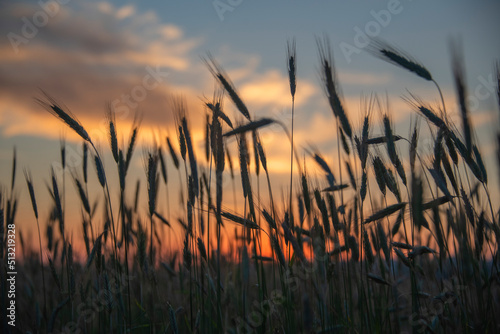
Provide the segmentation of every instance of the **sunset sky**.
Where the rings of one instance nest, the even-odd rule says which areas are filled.
[[[187,100],[199,160],[202,165],[205,161],[203,151],[204,99],[212,97],[216,85],[203,60],[209,52],[225,70],[255,117],[272,117],[290,125],[290,98],[286,65],[286,41],[296,38],[298,77],[296,104],[296,144],[301,156],[306,148],[316,147],[336,169],[332,158],[337,146],[334,120],[321,86],[318,61],[317,38],[329,37],[346,106],[353,126],[357,129],[361,121],[360,96],[375,93],[389,97],[393,120],[400,135],[407,136],[411,117],[417,115],[401,98],[409,90],[436,107],[440,101],[435,87],[410,73],[383,62],[366,52],[367,36],[382,39],[406,51],[427,67],[441,87],[451,116],[460,128],[451,71],[449,45],[450,38],[460,38],[464,51],[471,114],[482,152],[489,167],[491,189],[498,189],[497,171],[493,164],[495,147],[492,140],[498,125],[498,105],[494,94],[493,68],[500,55],[500,3],[496,1],[403,1],[353,2],[223,0],[217,1],[111,1],[107,2],[72,0],[48,1],[18,1],[8,0],[0,2],[0,185],[6,190],[10,184],[13,148],[17,149],[18,166],[16,182],[20,203],[18,219],[20,227],[35,236],[34,221],[22,169],[31,170],[39,203],[42,224],[47,220],[50,197],[45,184],[49,181],[51,166],[60,160],[59,144],[62,137],[66,138],[74,173],[81,173],[81,140],[34,101],[44,91],[68,107],[100,145],[111,182],[117,182],[103,124],[106,105],[111,103],[117,109],[118,136],[126,141],[137,108],[143,115],[141,141],[147,148],[156,137],[164,146],[166,134],[176,139],[175,124],[170,97],[181,95]],[[279,127],[273,126],[262,131],[262,139],[271,160],[270,169],[276,174],[275,185],[278,193],[287,187],[286,176],[289,168],[288,143]],[[76,217],[74,238],[80,238],[80,207],[68,172],[66,183],[68,211]],[[135,152],[135,164],[128,181],[132,189],[138,177],[145,183],[141,145]],[[224,105],[232,120],[244,120],[228,99]],[[175,196],[178,175],[169,160],[169,172]],[[102,197],[94,176],[94,169],[90,166],[93,194]],[[426,150],[433,144],[423,139],[420,149]],[[373,132],[378,133],[379,118],[375,114]],[[143,188],[142,203],[147,203]]]

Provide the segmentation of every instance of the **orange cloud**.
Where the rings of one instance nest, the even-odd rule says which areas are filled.
[[[240,90],[241,96],[257,107],[282,106],[287,105],[291,105],[291,99],[289,82],[288,77],[277,70],[270,70],[262,74],[255,76],[241,85]],[[299,80],[297,86],[297,90],[295,99],[297,108],[305,104],[318,90],[315,85],[305,80]]]

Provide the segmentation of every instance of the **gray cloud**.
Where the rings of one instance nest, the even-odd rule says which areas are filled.
[[[151,13],[133,15],[129,18],[120,18],[118,10],[108,5],[104,9],[94,3],[88,4],[76,1],[66,6],[61,6],[55,16],[48,19],[48,23],[37,28],[37,33],[29,38],[27,43],[18,45],[19,52],[15,52],[8,37],[13,33],[24,38],[23,27],[27,21],[33,22],[33,15],[43,9],[36,3],[3,4],[0,13],[0,100],[0,115],[16,110],[19,117],[25,117],[31,113],[41,113],[40,108],[33,102],[33,98],[41,95],[42,89],[70,107],[82,121],[102,119],[106,104],[132,96],[131,111],[136,108],[144,112],[144,124],[157,125],[168,122],[171,118],[168,114],[168,96],[175,91],[170,79],[192,67],[191,62],[192,52],[201,42],[193,38],[182,38],[182,31],[177,27],[160,23]],[[154,80],[153,69],[162,74]],[[133,122],[132,111],[127,122]],[[185,96],[191,100],[195,96]]]

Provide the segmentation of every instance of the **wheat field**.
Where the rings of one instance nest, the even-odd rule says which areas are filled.
[[[327,37],[317,40],[321,84],[331,113],[331,126],[336,135],[334,166],[317,149],[306,149],[294,137],[295,94],[299,89],[295,40],[288,41],[283,69],[289,77],[291,120],[289,125],[275,118],[255,118],[222,66],[210,54],[202,58],[218,86],[212,97],[202,101],[206,110],[204,152],[195,149],[186,101],[181,97],[173,98],[177,132],[143,151],[136,153],[141,131],[140,116],[136,120],[125,143],[120,142],[113,109],[105,111],[109,143],[95,143],[83,125],[62,103],[43,91],[36,102],[82,139],[83,166],[62,177],[53,171],[47,178],[47,189],[35,189],[29,167],[19,174],[14,150],[11,180],[3,180],[0,189],[0,257],[4,263],[1,282],[7,282],[9,242],[7,231],[17,224],[16,211],[30,210],[37,243],[25,246],[18,236],[15,251],[23,257],[17,260],[17,321],[14,329],[3,315],[2,332],[45,333],[494,333],[500,331],[500,259],[500,202],[489,192],[499,186],[488,182],[488,174],[500,172],[500,129],[495,139],[498,168],[486,169],[466,101],[465,66],[459,45],[451,46],[451,64],[456,92],[449,99],[456,99],[459,110],[448,110],[437,78],[411,56],[385,42],[373,41],[369,53],[428,83],[441,96],[438,104],[409,92],[403,98],[414,111],[408,133],[396,132],[388,97],[373,95],[362,98],[363,117],[354,121],[344,103],[329,41]],[[278,145],[289,153],[289,179],[278,193],[259,134],[272,125],[287,139]],[[165,216],[165,202],[157,200],[159,191],[169,191],[166,168],[171,164],[182,183],[182,189],[169,189],[171,198],[180,197],[183,204],[179,216]],[[80,201],[80,212],[67,212],[62,189],[72,183]],[[37,198],[51,194],[49,225],[39,222]],[[112,186],[103,166],[102,150],[112,154],[118,184]],[[136,185],[127,176],[130,165],[141,158],[145,173]],[[18,190],[28,191],[32,207],[18,207]],[[241,193],[225,194],[224,182],[241,183]],[[99,192],[89,192],[88,177],[94,172],[100,185]],[[241,115],[240,119],[230,119],[224,105],[232,104]],[[7,309],[8,284],[2,284],[1,311]],[[74,239],[84,240],[83,256],[75,256]],[[81,229],[70,237],[65,227],[77,221]],[[431,138],[432,146],[421,147],[420,139],[424,131]],[[494,69],[500,108],[500,67]],[[449,121],[451,111],[460,114],[460,124]],[[147,184],[147,194],[139,195],[139,184]],[[61,163],[65,169],[65,150],[61,143]],[[236,211],[234,195],[243,205]],[[374,122],[374,115],[381,115],[381,123]],[[312,170],[318,168],[320,177],[313,176]],[[175,234],[179,243],[173,243],[170,235]],[[265,185],[257,190],[256,181]]]

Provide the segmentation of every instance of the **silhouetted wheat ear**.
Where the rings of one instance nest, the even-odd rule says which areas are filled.
[[[348,188],[348,184],[337,184],[339,185],[330,186],[323,189],[322,188],[322,192],[333,192],[338,191],[343,189]]]
[[[330,186],[334,186],[334,185],[336,182],[334,176],[325,160],[317,153],[316,152],[313,156],[313,157],[319,166],[323,169],[326,174],[326,177],[330,185]]]
[[[450,198],[446,196],[442,196],[435,199],[425,203],[424,202],[422,206],[423,210],[427,210],[439,207],[439,206],[449,202],[451,201],[451,198]]]
[[[304,254],[295,237],[292,233],[288,224],[288,220],[289,219],[285,218],[285,222],[282,223],[283,230],[285,239],[289,242],[291,243],[295,253],[298,257],[303,263],[307,263],[307,260]]]
[[[86,184],[88,180],[88,175],[87,171],[88,165],[88,143],[84,141],[82,145],[83,158],[82,165],[82,169],[84,181]]]
[[[442,190],[444,194],[450,197],[451,197],[451,195],[448,190],[444,174],[440,168],[436,169],[432,168],[428,168],[429,173],[430,173],[434,180],[437,186]]]
[[[295,95],[296,89],[296,43],[294,39],[292,40],[287,42],[287,51],[288,69],[289,79],[290,89],[292,97],[296,96]]]
[[[137,212],[138,203],[140,190],[140,179],[138,179],[136,183],[136,186],[134,194],[134,212]]]
[[[162,152],[162,148],[160,147],[158,147],[158,157],[160,164],[160,168],[161,174],[165,184],[167,184],[168,180],[167,169],[165,160]]]
[[[126,169],[128,170],[133,152],[136,142],[138,133],[138,129],[136,126],[132,131],[131,137],[130,138],[125,160],[126,164]]]
[[[12,166],[11,181],[11,193],[12,193],[14,189],[16,176],[17,156],[17,151],[15,146],[14,145],[13,154]]]
[[[101,187],[104,187],[106,182],[106,178],[104,170],[104,167],[101,160],[98,155],[94,155],[94,161],[98,178]]]
[[[126,163],[124,159],[123,152],[120,148],[119,152],[118,167],[120,189],[125,189],[126,171]]]
[[[308,181],[307,176],[304,171],[301,175],[302,195],[304,201],[304,205],[306,209],[307,214],[310,214],[311,210],[310,195]]]
[[[220,220],[220,214],[222,205],[223,189],[223,173],[225,166],[225,152],[222,131],[222,126],[219,117],[222,113],[220,109],[222,96],[218,96],[216,101],[213,106],[212,111],[212,121],[208,129],[211,147],[212,154],[215,160],[216,172],[216,205],[218,220]]]
[[[262,145],[260,140],[257,140],[256,147],[258,151],[258,156],[259,154],[260,161],[263,167],[266,172],[268,171],[267,166],[267,159]]]
[[[388,115],[386,114],[383,119],[384,128],[385,136],[387,140],[386,143],[388,154],[391,160],[395,165],[396,163],[397,155],[393,137],[392,127],[391,122]]]
[[[187,151],[186,146],[186,142],[184,133],[182,125],[179,125],[178,129],[178,133],[180,149],[181,156],[184,161],[186,161],[186,155]]]
[[[142,119],[142,114],[137,112],[134,116],[134,121],[132,126],[132,130],[129,141],[125,158],[125,172],[127,172],[129,167],[132,156],[138,139],[139,131]]]
[[[461,188],[460,193],[461,193],[461,197],[463,201],[466,215],[469,221],[472,225],[473,226],[475,225],[474,212],[473,208],[468,196],[467,195],[463,188]]]
[[[316,202],[317,206],[320,211],[321,214],[325,232],[325,234],[329,235],[330,229],[328,214],[326,204],[319,191],[317,188],[314,192]]]
[[[414,171],[416,159],[417,152],[418,138],[418,132],[419,128],[416,121],[415,123],[412,134],[411,133],[409,152],[410,168],[412,172]]]
[[[88,269],[92,263],[94,259],[95,257],[96,259],[96,254],[100,252],[101,242],[103,235],[103,233],[101,233],[97,238],[95,241],[91,251],[87,259],[87,261],[85,267],[86,268]]]
[[[275,122],[273,119],[267,118],[263,118],[258,120],[249,122],[249,123],[242,125],[230,131],[225,133],[224,136],[230,136],[242,133],[247,132],[253,131],[257,129],[271,124]]]
[[[367,115],[364,120],[361,141],[356,135],[355,140],[356,146],[361,163],[361,167],[363,170],[366,168],[366,164],[368,156],[368,147],[369,125],[369,118]]]
[[[432,123],[439,128],[443,127],[447,129],[448,128],[445,122],[439,117],[436,114],[429,106],[424,106],[423,101],[422,103],[421,99],[410,93],[410,97],[403,97],[403,98],[410,106],[416,110],[421,112],[423,116],[424,116]]]
[[[380,276],[370,273],[368,273],[367,276],[370,279],[379,284],[390,286],[391,286],[391,283],[384,279]]]
[[[156,210],[154,213],[154,217],[155,216],[164,224],[169,227],[171,227],[171,225],[169,221],[159,213]]]
[[[205,126],[204,139],[205,157],[208,164],[210,161],[210,153],[211,139],[210,141],[211,134],[210,127],[211,129],[210,116],[208,112],[206,112],[205,119]]]
[[[225,163],[225,158],[224,141],[222,137],[222,125],[218,117],[221,115],[220,104],[217,102],[212,115],[212,124],[210,124],[210,140],[212,152],[215,159],[215,164],[217,172],[221,173],[224,169]]]
[[[198,250],[201,256],[204,260],[207,260],[207,255],[205,246],[202,239],[198,237],[197,240],[197,244]]]
[[[147,179],[148,199],[148,206],[150,215],[152,216],[155,210],[156,205],[157,183],[158,175],[157,171],[158,165],[158,158],[157,153],[156,155],[157,150],[147,153],[145,166]]]
[[[500,113],[500,61],[497,61],[495,65],[495,69],[494,69],[496,76],[496,83],[497,101]]]
[[[412,266],[409,260],[399,248],[394,248],[394,250],[397,256],[402,262],[404,265],[410,268],[412,267]]]
[[[372,248],[367,231],[366,229],[363,229],[363,249],[367,262],[371,265],[374,261],[374,256],[372,252]]]
[[[394,135],[393,135],[391,122],[387,114],[386,114],[383,119],[386,141],[387,148],[388,154],[400,177],[405,186],[406,184],[406,177],[404,169],[397,153],[396,148],[394,142]]]
[[[388,260],[390,259],[390,253],[389,246],[387,240],[387,235],[384,228],[383,228],[382,224],[378,224],[377,227],[377,233],[380,245],[383,251],[387,261]]]
[[[436,136],[434,143],[434,168],[438,167],[441,163],[441,159],[443,154],[443,148],[442,144],[444,133],[444,129],[440,128]]]
[[[447,154],[445,153],[447,152],[443,152],[443,155],[441,161],[444,169],[455,191],[455,193],[458,193],[458,185],[452,168]]]
[[[348,239],[347,240],[347,245],[351,254],[352,261],[353,260],[357,262],[359,259],[359,249],[357,241],[355,237],[351,235],[350,235]]]
[[[233,126],[232,123],[230,119],[223,111],[223,102],[224,90],[218,88],[214,94],[213,103],[211,102],[206,102],[205,104],[212,112],[216,114],[215,116],[220,117],[232,130]]]
[[[221,216],[247,228],[254,229],[259,229],[259,227],[256,223],[251,220],[244,218],[228,212],[221,212]]]
[[[62,168],[65,169],[66,167],[66,141],[63,135],[61,135],[60,142],[60,148],[61,160]]]
[[[86,141],[91,142],[90,138],[87,132],[84,128],[72,113],[68,110],[65,111],[57,102],[46,93],[42,92],[44,95],[44,99],[35,98],[36,102],[53,115],[61,120],[65,123],[72,129],[81,137]]]
[[[25,170],[24,169],[24,173],[27,184],[34,214],[36,219],[38,219],[38,211],[37,206],[34,189],[32,181],[31,173],[29,171]]]
[[[333,60],[333,54],[331,50],[328,38],[325,35],[323,42],[317,38],[317,42],[321,65],[321,73],[325,91],[331,108],[334,114],[338,118],[345,133],[350,138],[352,138],[352,131],[351,126],[341,100],[338,83],[336,76]]]
[[[169,137],[166,138],[167,145],[169,149],[170,155],[171,157],[173,162],[176,169],[179,169],[179,160],[177,154],[172,145],[170,141]]]
[[[368,49],[368,51],[377,57],[407,70],[414,73],[420,77],[424,79],[429,81],[433,81],[431,74],[424,66],[419,63],[406,53],[390,45],[385,42],[378,40],[374,40]]]
[[[108,130],[109,140],[112,153],[115,162],[118,162],[118,146],[116,124],[115,115],[112,109],[111,110],[111,105],[108,104],[108,105],[105,112],[106,119],[109,125]]]
[[[199,195],[199,185],[198,172],[197,163],[191,137],[189,128],[186,117],[183,117],[181,121],[182,123],[183,131],[185,138],[188,156],[189,156],[189,159],[191,174],[193,181],[194,192],[196,197]]]
[[[269,213],[264,209],[263,211],[262,209],[262,213],[270,228],[276,230],[277,228],[277,226],[275,221]]]
[[[387,171],[388,172],[384,174],[387,188],[392,192],[398,201],[399,202],[401,202],[401,197],[397,183],[395,179],[395,177],[390,169],[386,169]]]
[[[385,143],[387,142],[387,138],[384,136],[380,136],[376,137],[373,137],[368,139],[367,144],[370,145],[375,145]],[[393,141],[395,142],[400,140],[404,138],[396,134],[395,136],[393,133]]]
[[[322,78],[327,93],[336,91],[335,82],[335,74],[334,70],[332,53],[330,47],[328,38],[325,35],[323,43],[318,37],[316,41],[319,53],[321,70],[320,74]],[[333,109],[334,113],[337,111]]]
[[[356,180],[349,161],[345,161],[346,168],[349,175],[350,180],[352,188],[355,190],[357,190],[357,187]]]
[[[228,94],[231,99],[237,108],[243,115],[243,116],[249,120],[251,119],[248,109],[240,97],[237,93],[234,85],[209,53],[206,60],[204,60],[209,70],[212,74],[220,83]]]
[[[62,291],[61,286],[61,284],[58,276],[57,273],[56,269],[51,257],[49,255],[48,257],[49,265],[51,272],[53,278],[55,282],[57,287],[58,287],[59,291]]]
[[[172,332],[175,334],[177,334],[179,333],[176,319],[176,313],[175,311],[170,304],[171,303],[167,303],[168,305],[169,313],[170,327],[172,328]]]
[[[482,178],[479,178],[485,183],[487,183],[488,178],[487,177],[487,171],[483,161],[482,157],[478,148],[476,145],[473,145],[473,147],[474,157],[476,158],[476,162],[481,172]]]
[[[347,155],[350,155],[350,150],[349,145],[343,131],[341,127],[339,127],[340,136],[342,144],[344,150]]]
[[[425,254],[436,253],[436,251],[426,246],[416,246],[412,251],[408,253],[408,258],[414,258],[417,256]]]
[[[376,221],[392,214],[400,210],[404,209],[407,203],[405,202],[401,202],[403,203],[399,203],[391,205],[373,214],[364,221],[364,225],[371,222]]]
[[[242,180],[242,187],[244,196],[247,197],[249,196],[251,189],[249,178],[248,169],[248,165],[249,161],[248,156],[248,151],[246,137],[244,133],[239,135],[238,144],[239,152],[240,172]]]
[[[189,232],[187,229],[186,231],[183,246],[183,255],[184,265],[188,271],[191,269],[192,256],[189,247]]]
[[[362,202],[363,202],[366,196],[367,190],[367,175],[366,170],[363,170],[361,184],[360,191],[360,195]]]
[[[283,252],[281,248],[278,240],[275,236],[274,233],[271,237],[271,240],[272,246],[280,264],[283,267],[285,267],[286,261]]]
[[[83,187],[79,179],[75,176],[73,178],[78,192],[83,206],[85,211],[86,212],[90,215],[91,214],[90,205],[87,196]]]
[[[52,193],[56,209],[56,213],[59,224],[61,234],[64,238],[64,217],[62,207],[60,194],[58,185],[55,174],[53,169],[51,169],[52,191]]]
[[[450,135],[447,133],[445,137],[445,141],[448,151],[449,154],[452,159],[453,162],[456,166],[458,163],[458,155],[452,139]]]
[[[461,47],[457,41],[452,41],[450,44],[450,49],[452,60],[452,67],[456,92],[461,114],[463,133],[465,140],[467,149],[470,153],[472,149],[472,132],[469,117],[469,113],[466,101],[467,96],[465,74],[464,66],[463,61],[463,56],[462,52]]]
[[[380,190],[385,197],[386,194],[386,179],[385,175],[387,171],[384,165],[379,156],[377,156],[373,159],[372,163],[374,170],[377,183]]]

